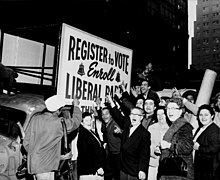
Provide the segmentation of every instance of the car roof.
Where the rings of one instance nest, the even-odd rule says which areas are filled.
[[[25,130],[29,122],[29,121],[33,114],[43,111],[46,107],[45,103],[44,102],[43,97],[40,96],[35,94],[13,94],[15,95],[0,94],[0,106],[3,106],[15,109],[20,110],[26,113],[26,118],[25,122],[23,126],[24,130]]]

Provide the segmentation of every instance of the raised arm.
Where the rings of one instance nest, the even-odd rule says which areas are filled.
[[[79,101],[78,99],[74,98],[72,102],[73,107],[73,111],[72,115],[67,118],[65,116],[65,121],[67,128],[67,133],[69,133],[77,129],[79,126],[82,120],[82,113],[79,107],[80,102]]]

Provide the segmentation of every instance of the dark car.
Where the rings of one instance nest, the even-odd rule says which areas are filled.
[[[27,127],[31,119],[34,114],[43,110],[46,108],[43,98],[37,95],[29,94],[21,94],[11,95],[1,94],[0,97],[0,180],[17,180],[16,176],[16,172],[18,167],[22,162],[23,154],[21,151],[21,147],[22,131],[25,133]]]

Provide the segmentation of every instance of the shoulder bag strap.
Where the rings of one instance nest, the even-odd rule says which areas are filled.
[[[63,129],[64,137],[64,153],[68,153],[69,148],[68,147],[67,131],[66,124],[64,118],[62,118],[61,121]]]

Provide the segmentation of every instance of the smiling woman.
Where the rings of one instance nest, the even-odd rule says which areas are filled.
[[[219,170],[220,166],[220,163],[218,159],[220,151],[220,144],[219,140],[220,134],[220,130],[218,126],[214,123],[213,122],[214,116],[214,112],[211,106],[206,104],[200,106],[198,111],[197,118],[198,118],[201,125],[198,131],[196,132],[194,140],[194,146],[195,156],[194,160],[195,176],[195,180],[207,180],[216,179],[216,180],[220,178],[220,174]]]

